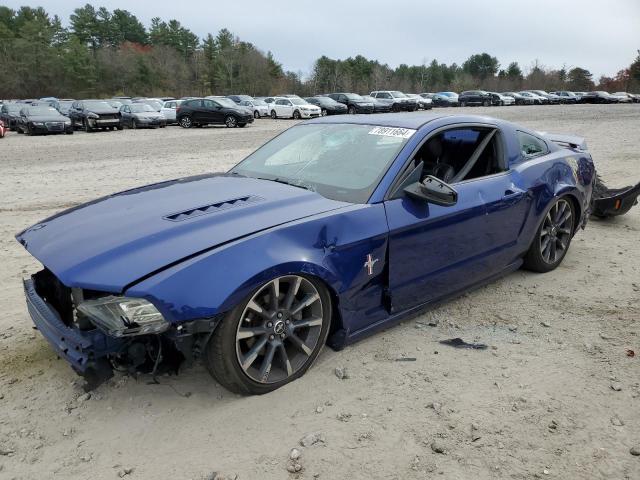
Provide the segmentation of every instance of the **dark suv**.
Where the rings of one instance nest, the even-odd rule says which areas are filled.
[[[346,93],[342,92],[340,93],[333,93],[326,95],[334,100],[347,106],[347,111],[349,114],[364,113],[374,113],[374,107],[373,103],[364,99],[359,95],[354,93]]]
[[[176,118],[179,125],[184,128],[199,127],[211,124],[225,125],[230,128],[237,127],[244,127],[248,124],[254,121],[253,112],[244,107],[239,106],[231,99],[224,97],[216,97],[214,98],[198,98],[184,101],[177,107],[176,114]]]
[[[466,91],[459,94],[458,101],[460,106],[463,107],[469,105],[475,105],[490,106],[492,103],[492,98],[490,93],[485,91],[479,90],[472,91]]]
[[[122,130],[119,110],[113,107],[104,100],[80,100],[72,103],[67,116],[69,117],[73,128],[81,127],[87,132],[94,131],[100,129],[115,129]]]

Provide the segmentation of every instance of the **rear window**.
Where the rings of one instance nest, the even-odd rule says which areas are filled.
[[[548,150],[546,143],[542,140],[532,135],[519,131],[518,130],[517,135],[520,145],[521,153],[524,158],[531,158],[542,155],[546,154]]]

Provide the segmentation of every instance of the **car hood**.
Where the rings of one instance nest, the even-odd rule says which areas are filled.
[[[86,109],[86,112],[90,113],[94,113],[98,115],[114,114],[118,114],[120,110],[114,109],[109,109],[111,110],[103,109]]]
[[[28,121],[45,122],[64,122],[69,120],[67,117],[59,115],[35,115],[33,116],[29,116],[27,117]]]
[[[66,285],[110,292],[123,292],[127,286],[148,275],[192,256],[265,229],[338,208],[345,207],[347,203],[331,200],[304,189],[271,181],[220,174],[213,174],[169,181],[117,193],[65,211],[46,219],[18,234],[16,238],[35,257]]]
[[[139,112],[133,113],[131,114],[137,118],[145,117],[150,118],[164,118],[164,116],[161,112],[157,112],[153,111],[154,112]]]

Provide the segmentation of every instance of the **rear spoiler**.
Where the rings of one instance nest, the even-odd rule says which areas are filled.
[[[568,135],[556,134],[544,132],[537,132],[541,135],[546,139],[555,143],[561,146],[568,147],[575,149],[583,150],[587,150],[587,146],[586,141],[583,137],[572,135]]]

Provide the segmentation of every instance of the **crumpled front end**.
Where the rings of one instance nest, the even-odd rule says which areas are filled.
[[[69,363],[74,371],[85,378],[85,390],[90,391],[113,376],[114,369],[131,373],[157,373],[161,371],[176,371],[186,361],[190,363],[199,356],[210,334],[217,324],[217,319],[204,319],[182,324],[148,334],[140,325],[132,324],[122,315],[122,329],[107,331],[103,322],[82,313],[82,306],[114,297],[107,293],[68,287],[62,284],[53,273],[46,269],[23,281],[28,311],[35,325],[58,355]]]

